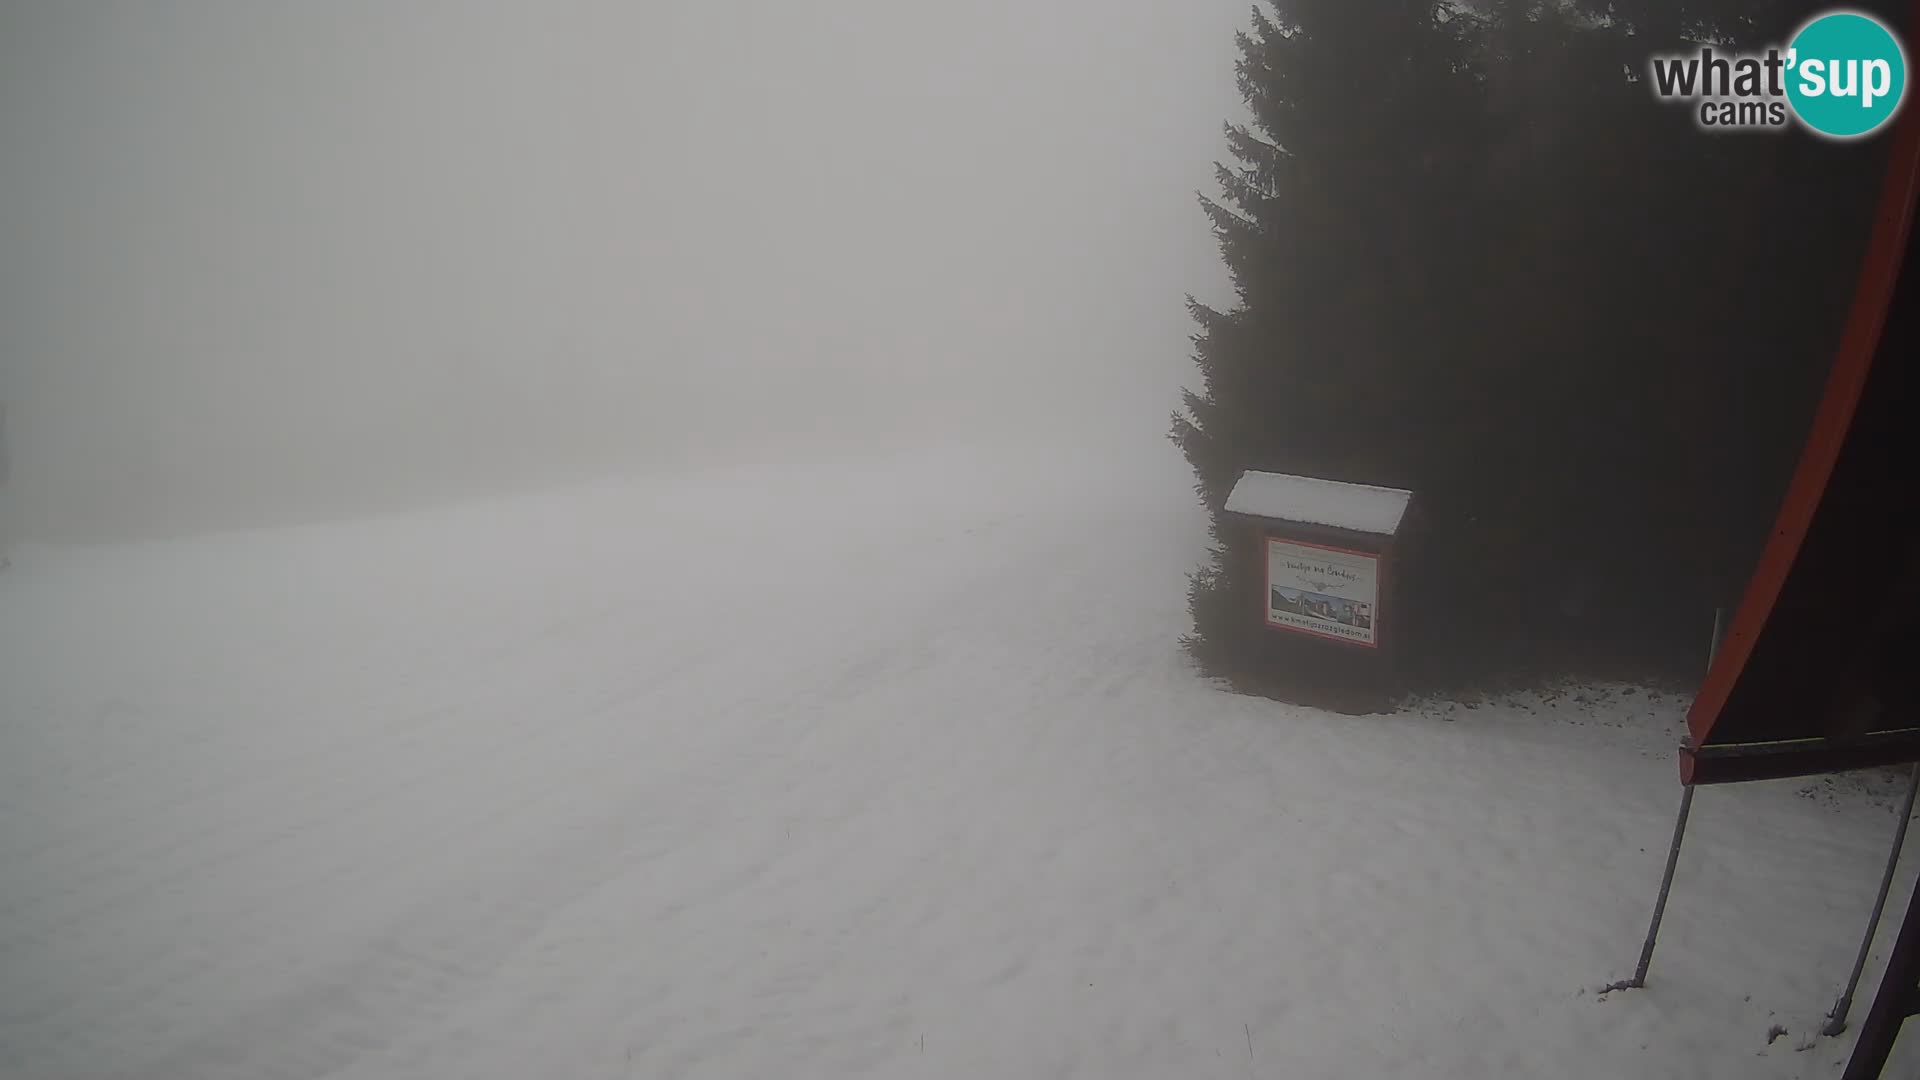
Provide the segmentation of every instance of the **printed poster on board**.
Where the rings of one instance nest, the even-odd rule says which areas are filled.
[[[1378,608],[1378,555],[1325,547],[1269,537],[1267,541],[1267,622],[1268,626],[1371,647],[1377,647],[1376,620]]]

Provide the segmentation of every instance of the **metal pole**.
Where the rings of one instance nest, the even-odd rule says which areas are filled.
[[[1842,1080],[1870,1080],[1884,1076],[1884,1067],[1907,1017],[1916,1014],[1916,1003],[1920,1001],[1920,888],[1916,888],[1889,956],[1880,986],[1862,1024]]]
[[[1633,988],[1640,988],[1644,986],[1674,876],[1695,790],[1692,785],[1685,785],[1664,872],[1648,932],[1644,942],[1634,976],[1627,985]]]
[[[1644,987],[1676,869],[1694,794],[1694,785],[1684,785],[1683,793],[1656,903],[1634,976],[1624,985],[1628,988],[1640,988]],[[1707,667],[1710,671],[1722,637],[1724,609],[1716,607],[1712,635],[1710,639]]]
[[[1829,1037],[1837,1036],[1846,1030],[1848,1012],[1872,945],[1901,853],[1910,818],[1915,804],[1916,792],[1920,792],[1920,762],[1916,762],[1911,771],[1909,784],[1889,855],[1861,945],[1844,991],[1830,1011],[1821,1033]]]

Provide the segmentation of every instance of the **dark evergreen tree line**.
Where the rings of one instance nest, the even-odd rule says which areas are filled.
[[[1729,0],[1486,0],[1282,0],[1254,10],[1236,70],[1252,123],[1228,126],[1218,197],[1202,199],[1237,291],[1231,306],[1191,303],[1198,379],[1174,417],[1172,435],[1194,467],[1199,494],[1214,515],[1215,555],[1193,576],[1191,649],[1208,671],[1249,683],[1289,684],[1252,612],[1252,540],[1220,511],[1242,470],[1263,469],[1414,488],[1426,509],[1407,654],[1419,682],[1441,687],[1553,672],[1681,677],[1698,672],[1713,607],[1735,603],[1792,466],[1835,344],[1879,183],[1885,139],[1838,145],[1799,132],[1703,134],[1682,106],[1658,103],[1641,79],[1650,53],[1712,44],[1757,48],[1783,39],[1818,6]],[[1904,31],[1888,5],[1867,5]]]

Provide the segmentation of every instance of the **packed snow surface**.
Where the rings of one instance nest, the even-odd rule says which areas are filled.
[[[1633,967],[1679,796],[1673,752],[1683,701],[1628,687],[1579,687],[1478,704],[1417,703],[1392,716],[1348,717],[1231,695],[1195,675],[1179,650],[1185,581],[1206,540],[1178,464],[992,450],[869,462],[710,469],[351,522],[84,549],[26,549],[0,580],[0,1076],[97,1080],[989,1077],[1835,1077],[1851,1040],[1812,1034],[1846,974],[1894,822],[1882,787],[1787,783],[1701,790],[1649,987],[1597,994]],[[1877,945],[1853,1031],[1892,936]]]
[[[1398,529],[1411,498],[1410,491],[1266,472],[1250,471],[1242,475],[1231,492],[1224,508],[1230,512],[1324,526],[1371,534],[1393,535]]]

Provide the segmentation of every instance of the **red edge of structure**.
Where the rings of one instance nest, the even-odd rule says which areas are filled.
[[[1920,104],[1908,101],[1897,121],[1885,178],[1856,289],[1819,409],[1768,541],[1713,662],[1686,716],[1692,746],[1703,745],[1749,658],[1801,548],[1849,430],[1882,333],[1912,223],[1916,185],[1920,183]],[[1692,783],[1694,768],[1690,753],[1682,749],[1680,767],[1682,783]],[[1920,0],[1916,0],[1912,26],[1920,29]]]

